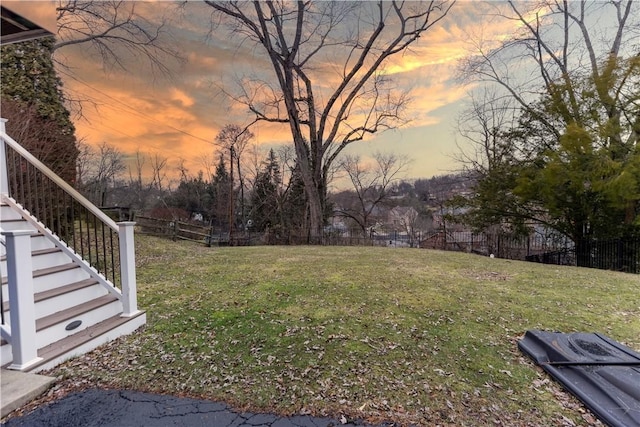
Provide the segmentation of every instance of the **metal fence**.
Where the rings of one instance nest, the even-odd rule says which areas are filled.
[[[566,237],[537,234],[525,237],[516,237],[497,233],[447,232],[442,231],[409,233],[396,231],[372,231],[365,233],[360,230],[333,230],[323,235],[322,244],[329,246],[379,246],[432,249],[465,252],[501,258],[560,265],[569,265],[634,273],[640,273],[640,238],[608,240],[587,240],[576,243]],[[211,246],[280,245],[298,245],[308,243],[308,236],[292,233],[234,231],[230,239],[228,230],[217,230],[207,226],[199,226],[191,223],[138,216],[136,219],[139,232],[171,238],[196,241]]]
[[[631,273],[640,274],[640,238],[627,238],[625,239],[599,240],[587,240],[580,242],[574,247],[576,262],[578,266],[619,271]]]
[[[617,271],[640,274],[640,238],[615,239],[605,240],[587,239],[575,242],[565,237],[552,237],[540,235],[535,235],[524,237],[515,237],[506,235],[487,233],[453,232],[449,233],[435,232],[421,242],[421,247],[444,250],[469,252],[488,256],[492,254],[496,257],[559,265],[568,265]]]
[[[541,257],[546,253],[562,250],[571,244],[571,240],[557,236],[553,237],[537,234],[525,237],[518,237],[496,233],[451,232],[435,231],[422,240],[420,246],[424,248],[469,252],[488,256],[492,254],[496,257],[503,258],[524,260],[528,258],[533,260],[537,257]]]

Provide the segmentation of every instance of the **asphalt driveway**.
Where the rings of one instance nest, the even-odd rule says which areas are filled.
[[[257,414],[233,412],[226,404],[203,400],[129,391],[91,389],[70,394],[63,398],[41,407],[29,414],[11,419],[3,425],[7,427],[27,426],[32,427],[137,427],[194,426],[255,427],[261,426],[270,427],[309,427],[348,426],[365,425],[357,422],[348,422],[344,419],[340,420],[307,416],[282,417],[270,414]]]

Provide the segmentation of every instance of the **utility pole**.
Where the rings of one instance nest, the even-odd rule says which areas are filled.
[[[234,150],[232,144],[229,149],[230,149],[230,180],[229,203],[229,245],[233,244],[232,243],[234,218],[234,199],[233,195],[234,177],[233,171],[234,165]]]

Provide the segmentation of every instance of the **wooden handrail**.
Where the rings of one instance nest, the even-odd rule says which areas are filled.
[[[62,179],[41,162],[14,140],[2,129],[0,131],[0,138],[16,152],[66,192],[101,221],[114,231],[119,232],[118,224],[108,216]]]

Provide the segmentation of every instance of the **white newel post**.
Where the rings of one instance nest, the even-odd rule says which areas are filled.
[[[2,234],[6,237],[7,265],[11,329],[11,341],[13,357],[13,362],[8,368],[14,370],[24,370],[42,359],[37,356],[35,307],[34,300],[34,290],[32,274],[31,247],[30,237],[33,232],[28,230],[3,231]]]
[[[119,242],[121,270],[121,278],[123,305],[123,316],[130,317],[139,313],[137,306],[137,288],[135,262],[134,230],[135,222],[119,222]]]
[[[5,143],[3,139],[0,139],[0,194],[4,195],[8,195],[8,178],[7,165]],[[0,118],[0,132],[4,134],[6,131],[5,123],[6,123],[8,119]]]

